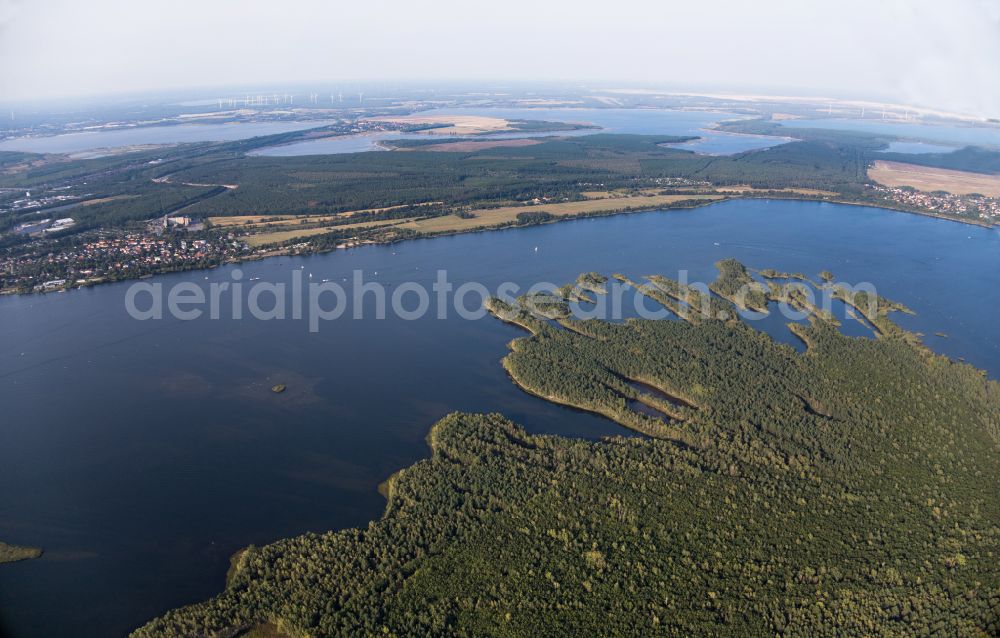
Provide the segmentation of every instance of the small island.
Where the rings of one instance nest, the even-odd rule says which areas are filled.
[[[42,549],[38,548],[11,545],[0,541],[0,564],[38,558],[43,554]]]
[[[271,391],[276,394],[278,394],[283,393],[286,389],[286,385],[284,384],[277,384],[271,387]]]

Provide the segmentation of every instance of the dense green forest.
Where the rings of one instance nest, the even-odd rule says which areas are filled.
[[[536,197],[576,197],[583,184],[602,184],[609,188],[626,187],[637,183],[640,158],[693,155],[658,147],[659,137],[598,135],[555,140],[524,148],[498,148],[466,153],[420,151],[384,152],[272,158],[250,157],[207,163],[176,173],[175,180],[203,183],[233,183],[240,187],[190,208],[194,214],[209,215],[287,213],[292,214],[327,213],[439,201],[448,206],[476,203],[522,201]]]
[[[634,135],[595,134],[576,138],[560,138],[521,148],[492,148],[468,153],[420,151],[418,146],[409,151],[290,157],[239,157],[199,163],[173,173],[173,181],[240,185],[236,188],[191,206],[187,211],[195,215],[274,214],[316,214],[440,201],[445,206],[528,200],[534,197],[575,197],[586,187],[619,188],[654,185],[659,178],[682,178],[719,184],[748,184],[762,188],[803,187],[856,192],[866,180],[864,159],[857,149],[822,143],[795,142],[770,149],[728,157],[711,157],[662,146],[674,138]]]
[[[179,144],[88,159],[67,156],[0,153],[0,290],[23,292],[42,289],[46,283],[66,280],[71,287],[240,260],[280,251],[301,254],[367,243],[393,242],[433,233],[540,224],[592,214],[611,214],[661,205],[620,205],[612,200],[620,196],[691,195],[690,201],[672,200],[667,205],[677,208],[705,204],[705,197],[781,197],[869,204],[989,226],[998,220],[996,201],[951,197],[930,201],[873,187],[866,170],[877,159],[903,159],[940,167],[988,172],[1000,169],[1000,152],[972,147],[945,154],[906,155],[883,152],[896,137],[855,132],[786,128],[768,119],[723,122],[722,131],[795,136],[795,141],[727,156],[704,155],[671,146],[685,137],[604,133],[537,138],[518,146],[477,145],[445,136],[424,140],[388,141],[399,150],[306,156],[272,157],[251,154],[257,149],[325,136],[349,134],[356,121],[230,142]],[[113,251],[93,245],[100,240],[163,234],[163,226],[148,223],[167,214],[183,215],[196,223],[165,230],[171,241],[197,240],[226,245],[195,260],[171,255],[166,259],[147,256],[124,264]],[[476,211],[522,205],[569,203],[595,199],[605,200],[599,209],[561,216],[544,209],[526,210],[497,222],[424,224],[431,217],[477,218]],[[513,126],[537,130],[575,125],[517,120]],[[75,222],[50,233],[43,225],[68,216]],[[237,224],[225,224],[224,216],[246,216]]]
[[[424,215],[446,214],[466,206],[485,207],[546,197],[551,201],[578,198],[587,190],[650,188],[675,180],[692,184],[724,186],[747,185],[760,189],[806,188],[832,192],[855,201],[868,201],[866,167],[876,159],[895,159],[941,167],[984,172],[1000,171],[1000,152],[972,147],[945,154],[902,155],[882,152],[893,137],[838,131],[787,128],[766,120],[744,120],[723,124],[723,131],[796,136],[798,141],[729,156],[708,156],[667,145],[687,138],[669,136],[610,134],[543,138],[533,145],[450,152],[424,151],[425,144],[444,145],[450,140],[400,140],[401,151],[282,157],[253,156],[247,153],[263,147],[297,141],[309,135],[330,134],[328,127],[229,142],[185,144],[89,159],[0,152],[0,204],[15,199],[29,189],[37,193],[66,193],[88,203],[67,208],[61,200],[37,209],[2,216],[0,232],[47,215],[47,208],[60,207],[77,220],[73,233],[99,228],[123,228],[174,210],[198,217],[234,215],[321,214],[422,204]],[[7,246],[26,242],[29,238],[11,234],[4,238]],[[366,218],[381,219],[385,213],[369,213]],[[527,123],[532,126],[555,126],[547,122]]]
[[[133,220],[150,218],[189,199],[187,212],[198,216],[248,214],[316,214],[439,201],[447,205],[516,201],[539,197],[575,197],[587,187],[614,188],[655,185],[656,178],[678,178],[778,188],[793,186],[832,189],[856,189],[865,181],[863,161],[855,148],[825,143],[798,142],[730,157],[699,156],[693,152],[662,146],[679,138],[658,136],[599,134],[578,137],[548,139],[540,144],[517,148],[493,148],[470,152],[427,152],[418,150],[289,157],[265,157],[244,155],[265,142],[253,140],[212,145],[197,144],[91,160],[49,161],[23,171],[0,176],[0,186],[26,189],[68,185],[92,198],[120,197],[97,206],[72,209],[83,221],[115,226]],[[234,185],[238,188],[219,190],[219,185]],[[152,182],[168,178],[170,184]]]
[[[864,152],[855,146],[823,141],[797,141],[758,151],[752,151],[730,156],[706,156],[694,155],[688,158],[673,157],[641,160],[643,174],[650,176],[681,177],[708,181],[717,185],[744,184],[763,189],[792,188],[808,188],[832,191],[847,194],[857,194],[867,181],[866,170],[867,166]]]
[[[978,147],[966,147],[947,153],[919,153],[915,154],[895,153],[880,153],[876,159],[882,159],[946,169],[992,174],[1000,174],[1000,152]]]
[[[782,123],[769,118],[732,120],[720,123],[719,129],[728,132],[748,134],[789,137],[800,140],[804,140],[856,147],[862,150],[875,151],[886,148],[889,143],[898,139],[896,136],[879,134],[862,131],[856,131],[820,128],[809,128],[798,126],[794,120]]]
[[[768,300],[763,285],[753,279],[749,272],[743,264],[733,259],[720,260],[716,265],[719,271],[719,276],[711,286],[712,291],[741,308],[747,308],[767,313]]]
[[[795,127],[794,120],[786,125],[766,119],[752,119],[726,122],[719,127],[729,132],[766,135],[788,136],[799,139],[852,147],[864,153],[867,161],[888,160],[948,169],[993,174],[1000,173],[1000,153],[995,149],[974,146],[970,146],[943,153],[898,153],[886,151],[890,143],[900,138],[889,135],[881,135],[857,131]]]
[[[609,323],[530,315],[516,304],[496,303],[494,314],[528,328],[532,334],[514,341],[504,363],[518,384],[546,399],[600,412],[651,436],[594,442],[529,434],[500,415],[451,414],[433,426],[429,438],[433,457],[397,473],[388,481],[385,517],[363,529],[307,535],[244,551],[235,559],[227,590],[206,602],[173,611],[137,631],[136,636],[229,636],[267,623],[289,636],[608,636],[612,635],[813,636],[993,636],[1000,633],[1000,499],[993,484],[1000,471],[1000,386],[972,367],[935,355],[902,330],[881,329],[875,339],[847,338],[820,312],[795,329],[809,348],[802,354],[733,317]],[[564,292],[578,300],[602,293],[607,278],[590,272]],[[683,285],[661,277],[662,298],[687,298]],[[743,276],[742,265],[726,262],[722,291]],[[870,311],[883,322],[897,306],[881,300]],[[769,299],[789,295],[781,284],[767,287]]]

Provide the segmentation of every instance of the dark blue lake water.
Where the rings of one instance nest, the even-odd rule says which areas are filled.
[[[393,472],[425,456],[428,426],[450,411],[500,411],[534,431],[592,438],[624,432],[608,420],[545,403],[514,388],[499,363],[509,341],[523,333],[490,318],[473,321],[452,318],[335,320],[310,334],[304,320],[133,320],[123,309],[129,282],[62,294],[0,298],[0,540],[45,548],[42,559],[0,566],[0,636],[117,637],[169,608],[208,597],[222,589],[229,556],[239,548],[305,532],[364,525],[381,515],[384,504],[375,487]],[[507,280],[525,287],[542,280],[562,284],[584,271],[620,272],[636,279],[655,272],[709,282],[717,259],[734,256],[751,266],[814,274],[828,268],[843,282],[874,282],[880,293],[908,304],[918,315],[897,318],[909,329],[950,335],[926,338],[932,348],[1000,375],[1000,327],[994,315],[1000,304],[1000,232],[951,222],[870,208],[808,202],[743,200],[687,211],[651,212],[370,247],[303,258],[278,258],[243,265],[244,281],[289,281],[293,270],[348,286],[355,268],[392,289],[409,280],[429,285],[443,267],[452,283],[481,282],[491,290]],[[159,277],[146,283],[206,285],[231,279],[232,268]],[[764,327],[786,341],[784,322],[772,317]],[[279,382],[288,386],[282,395],[268,389]]]
[[[792,138],[727,133],[710,128],[718,122],[746,117],[735,113],[716,111],[687,111],[666,109],[580,108],[469,108],[445,108],[422,111],[419,115],[477,115],[511,119],[539,120],[594,125],[601,129],[552,132],[522,133],[504,133],[476,136],[475,139],[492,139],[516,137],[537,137],[593,134],[597,132],[681,136],[699,136],[698,140],[678,145],[676,147],[704,154],[730,154],[773,146],[787,142]],[[253,155],[284,156],[345,153],[377,150],[380,142],[393,139],[426,139],[428,134],[404,134],[388,132],[311,140],[256,150]]]
[[[0,151],[18,151],[40,153],[77,153],[99,149],[109,149],[133,145],[156,144],[168,144],[209,141],[232,141],[323,126],[328,121],[310,121],[306,122],[249,122],[214,124],[187,124],[101,130],[62,134],[49,136],[23,137],[0,141]]]

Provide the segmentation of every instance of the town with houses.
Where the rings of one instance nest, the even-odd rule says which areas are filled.
[[[212,267],[223,263],[256,258],[280,252],[310,252],[309,243],[289,246],[251,247],[245,240],[247,236],[232,232],[221,233],[200,219],[180,214],[157,216],[133,230],[86,230],[74,234],[66,232],[77,224],[73,218],[51,216],[16,225],[8,232],[28,240],[18,251],[0,255],[0,293],[49,292],[113,281],[150,276],[157,273]],[[1000,224],[1000,199],[976,195],[954,195],[942,191],[925,192],[906,187],[890,187],[874,184],[867,186],[872,197],[896,208],[960,219],[971,219],[980,224]],[[711,186],[706,183],[672,179],[663,181],[659,186],[685,189]],[[371,241],[353,238],[337,247],[349,247]],[[37,207],[38,200],[25,193]],[[66,206],[55,206],[52,211]]]
[[[214,266],[226,261],[248,256],[250,252],[246,244],[230,234],[221,237],[200,239],[186,239],[176,235],[160,236],[143,233],[100,231],[95,237],[61,249],[47,252],[37,252],[4,258],[0,263],[0,282],[3,290],[11,292],[52,291],[116,280],[137,278],[158,273]]]
[[[991,224],[1000,223],[1000,199],[976,194],[957,195],[942,191],[926,192],[907,187],[890,187],[876,184],[869,186],[873,193],[901,207],[921,212],[937,213],[951,216],[970,217]]]

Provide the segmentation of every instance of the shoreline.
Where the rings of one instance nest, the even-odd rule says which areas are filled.
[[[758,193],[744,193],[724,194],[721,198],[702,202],[692,199],[690,205],[667,206],[655,205],[624,210],[612,210],[561,216],[539,223],[526,225],[504,224],[459,230],[435,232],[389,241],[364,241],[353,247],[376,245],[387,245],[422,239],[429,239],[474,233],[525,228],[600,217],[607,217],[660,210],[665,211],[675,211],[694,210],[705,206],[743,199],[772,199],[827,203],[842,205],[875,208],[898,213],[906,213],[988,229],[996,228],[1000,226],[974,219],[964,219],[926,211],[920,211],[851,199],[811,197],[777,191],[762,191]],[[13,289],[0,290],[0,296],[25,296],[39,294],[61,293],[73,290],[185,272],[197,272],[215,269],[221,266],[254,262],[276,257],[320,255],[350,248],[334,247],[301,252],[292,252],[291,248],[278,247],[258,255],[249,255],[239,259],[226,260],[203,267],[160,271],[143,276],[99,281],[57,290],[21,292]]]
[[[999,224],[993,224],[974,219],[963,219],[958,217],[945,215],[928,211],[924,211],[878,204],[864,203],[854,201],[838,199],[836,200],[827,200],[831,203],[835,203],[845,205],[864,206],[886,210],[892,212],[906,213],[969,225],[975,226],[987,229],[1000,228]]]
[[[400,484],[412,494],[428,484],[415,483],[411,476],[418,476],[421,471],[443,460],[455,465],[475,467],[477,456],[475,450],[466,450],[457,444],[465,439],[448,437],[448,430],[463,419],[494,417],[504,419],[503,415],[453,411],[431,424],[425,439],[429,448],[429,455],[395,471],[378,486],[378,491],[386,500],[381,516],[372,519],[366,527],[347,527],[332,529],[323,536],[349,534],[355,530],[359,533],[390,520],[413,499],[399,492]],[[509,380],[524,392],[545,401],[580,411],[598,414],[623,427],[653,439],[662,437],[672,441],[685,450],[692,446],[687,441],[646,432],[623,421],[620,414],[610,414],[598,404],[583,404],[573,399],[545,394],[538,388],[518,380],[511,370],[508,358],[518,350],[515,344],[524,340],[537,339],[539,335],[526,326],[491,310],[493,317],[500,322],[511,323],[528,330],[529,335],[515,338],[507,344],[508,353],[501,361]],[[235,551],[230,558],[230,567],[226,574],[226,588],[205,601],[173,609],[171,613],[193,612],[196,619],[201,610],[212,601],[218,600],[232,587],[251,554],[259,550],[264,557],[268,546],[256,547],[251,545]],[[535,446],[524,445],[521,441],[583,441],[563,434],[527,434],[521,439],[511,437],[508,430],[501,430],[507,437],[493,437],[497,440],[519,443],[526,449],[536,449]],[[154,625],[168,617],[162,615],[135,629],[135,635],[162,635],[163,626]],[[611,446],[624,443],[625,437],[608,437],[586,443],[595,446]],[[308,531],[297,535],[281,538],[268,544],[290,543],[309,536]],[[927,350],[935,359],[939,358],[951,365],[970,367],[970,365]],[[261,618],[254,618],[231,628],[240,631],[262,622]],[[809,346],[813,345],[799,331],[807,330],[798,324],[794,324],[793,332]],[[908,343],[917,349],[917,354],[923,354],[925,347],[918,341]],[[266,580],[266,576],[252,574],[247,577]],[[846,343],[853,338],[841,334],[840,338]],[[269,618],[267,622],[280,624],[281,619]],[[818,418],[831,418],[829,414],[820,412]],[[901,328],[902,335],[917,335]],[[730,476],[739,476],[730,469]]]

